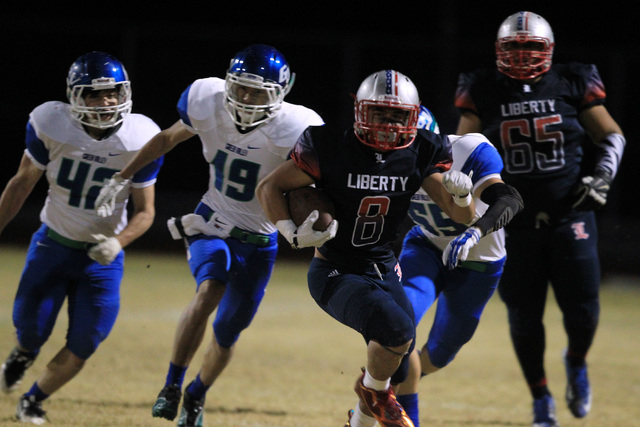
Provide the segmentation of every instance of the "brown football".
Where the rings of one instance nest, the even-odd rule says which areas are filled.
[[[314,224],[313,229],[319,231],[325,231],[334,218],[335,212],[333,203],[327,194],[323,191],[314,187],[309,186],[293,190],[287,194],[288,206],[291,217],[296,226],[300,226],[313,210],[319,210],[319,218]]]

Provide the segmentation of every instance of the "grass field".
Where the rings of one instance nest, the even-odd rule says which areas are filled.
[[[306,289],[306,263],[282,261],[277,264],[266,296],[252,326],[242,335],[232,364],[209,392],[206,401],[205,426],[246,427],[343,427],[348,409],[357,401],[352,386],[365,360],[365,347],[359,335],[325,315],[313,302]],[[173,422],[151,418],[150,409],[164,382],[173,335],[179,314],[192,296],[194,286],[183,255],[130,253],[127,257],[120,315],[112,333],[75,379],[44,403],[52,425],[69,427],[82,426],[172,426]],[[510,344],[504,306],[496,295],[489,303],[476,335],[448,368],[422,380],[421,389],[421,422],[423,426],[531,426],[530,399]],[[561,356],[565,343],[559,311],[552,301],[546,312],[547,338],[547,369],[551,389],[556,399],[561,426],[600,427],[640,426],[640,343],[638,331],[640,324],[640,289],[637,276],[633,287],[630,278],[609,278],[603,286],[601,324],[589,358],[594,398],[592,413],[583,421],[572,418],[563,400],[565,382]],[[11,316],[13,297],[22,268],[26,247],[0,246],[0,357],[3,361],[15,344]],[[27,389],[38,376],[46,363],[63,345],[67,320],[66,313],[62,313],[52,337],[31,369],[27,372],[21,391]],[[0,426],[15,426],[14,413],[19,393],[0,395]],[[431,318],[429,313],[418,329],[419,345],[424,343]],[[195,376],[200,362],[200,351],[186,376],[186,383]]]

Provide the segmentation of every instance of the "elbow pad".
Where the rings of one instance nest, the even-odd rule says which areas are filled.
[[[524,208],[524,203],[522,197],[515,188],[504,183],[495,183],[484,189],[481,196],[481,200],[489,206],[485,213],[474,225],[482,230],[483,236],[504,227],[507,224],[511,221],[514,216]]]

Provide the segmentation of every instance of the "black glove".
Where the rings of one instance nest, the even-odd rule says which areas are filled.
[[[600,171],[596,171],[593,176],[585,176],[574,192],[575,200],[572,207],[578,211],[590,211],[600,209],[606,204],[607,194],[610,188],[610,184],[612,180],[611,176],[605,172]]]

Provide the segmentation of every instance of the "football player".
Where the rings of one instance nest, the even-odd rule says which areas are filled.
[[[578,63],[554,64],[552,58],[555,42],[551,27],[545,19],[533,12],[521,11],[506,18],[499,27],[496,43],[497,69],[486,69],[460,74],[455,103],[461,112],[457,133],[481,132],[496,145],[504,160],[503,180],[518,189],[528,208],[508,225],[506,245],[509,257],[498,290],[507,307],[511,338],[533,400],[534,426],[556,426],[555,404],[548,387],[544,364],[545,334],[542,319],[550,283],[563,316],[563,321],[568,340],[563,358],[567,376],[566,400],[572,414],[580,419],[590,411],[592,395],[587,373],[586,357],[594,339],[600,311],[599,300],[600,270],[597,246],[597,231],[594,211],[605,205],[609,189],[618,171],[626,141],[620,128],[605,108],[605,90],[596,66]],[[594,147],[593,162],[587,155]]]
[[[468,134],[461,136],[449,135],[452,145],[453,170],[458,170],[470,176],[473,184],[472,195],[475,201],[476,210],[471,226],[456,223],[447,217],[422,189],[412,197],[409,215],[415,224],[405,237],[399,260],[402,269],[404,289],[413,307],[417,325],[437,298],[437,309],[428,339],[420,351],[416,348],[411,355],[408,379],[398,387],[397,397],[416,427],[419,427],[418,386],[421,376],[436,372],[449,364],[460,350],[472,337],[477,327],[484,308],[497,287],[506,257],[503,228],[524,206],[518,191],[503,182],[500,175],[504,164],[494,146],[481,134]],[[419,126],[437,129],[437,122],[429,110],[422,106]]]
[[[149,139],[160,131],[159,127],[146,116],[132,113],[131,83],[121,62],[104,52],[91,52],[81,56],[71,65],[67,80],[68,103],[53,101],[38,106],[30,113],[26,133],[26,148],[16,175],[8,183],[0,198],[0,233],[4,230],[18,212],[40,178],[45,175],[50,188],[40,216],[42,224],[32,237],[13,307],[13,317],[18,342],[1,369],[0,384],[4,392],[16,391],[26,370],[34,361],[50,335],[64,300],[68,302],[69,322],[65,345],[43,369],[43,373],[27,392],[20,397],[16,415],[20,421],[41,424],[47,419],[41,403],[73,378],[110,332],[115,322],[119,308],[119,287],[123,275],[124,253],[122,249],[144,233],[152,224],[154,217],[154,184],[162,162],[161,157],[134,175],[114,202],[113,216],[106,218],[96,217],[94,201],[102,184],[123,167]],[[127,204],[130,195],[134,205],[131,218],[127,221]]]
[[[365,78],[355,95],[355,127],[345,132],[318,126],[310,127],[297,142],[291,160],[284,163],[260,183],[257,194],[269,217],[286,239],[296,247],[315,246],[316,250],[307,276],[310,293],[319,306],[338,321],[362,334],[367,344],[367,365],[354,386],[359,401],[347,424],[353,427],[372,426],[377,422],[382,426],[414,426],[396,398],[390,383],[400,383],[406,378],[408,355],[413,350],[415,334],[414,313],[401,284],[401,271],[393,250],[413,194],[421,187],[455,221],[466,224],[472,219],[475,207],[470,192],[472,185],[468,176],[458,171],[444,174],[451,166],[451,146],[444,136],[417,129],[420,101],[417,89],[408,77],[395,70],[381,70]],[[329,229],[338,228],[334,238],[311,228],[318,214],[314,211],[299,228],[291,221],[283,193],[312,184],[323,189],[335,205],[335,222]]]
[[[186,386],[178,425],[184,427],[201,426],[206,393],[228,364],[240,334],[251,322],[264,295],[277,253],[277,229],[268,219],[255,196],[255,190],[259,180],[285,160],[297,139],[308,126],[324,124],[320,116],[310,109],[283,101],[295,80],[285,56],[271,46],[256,44],[247,47],[232,57],[225,79],[211,77],[196,80],[184,91],[177,104],[180,120],[152,139],[130,163],[103,188],[97,201],[98,209],[107,215],[122,183],[128,182],[137,170],[197,134],[210,175],[209,187],[193,213],[170,219],[168,225],[174,239],[186,239],[189,265],[196,281],[196,292],[190,304],[185,308],[178,324],[165,383],[152,409],[152,416],[172,420],[176,417],[181,398],[184,375],[204,336],[209,316],[217,309],[213,326],[214,335],[206,350],[202,366],[195,379]]]

